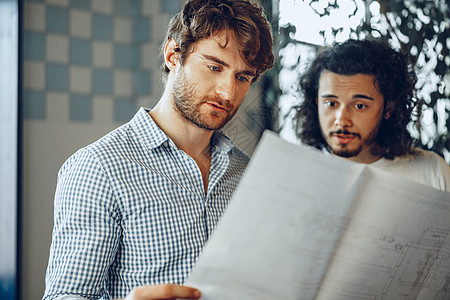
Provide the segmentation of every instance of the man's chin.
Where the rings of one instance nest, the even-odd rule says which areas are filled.
[[[203,111],[199,113],[192,117],[185,116],[185,118],[193,124],[200,128],[208,130],[220,130],[233,118],[234,114],[220,113],[207,111]]]
[[[337,156],[345,158],[350,158],[358,155],[361,151],[361,149],[357,149],[352,151],[347,149],[343,150],[344,149],[337,149],[339,150],[333,149],[331,149],[331,153]]]
[[[219,130],[221,129],[227,124],[228,120],[216,120],[216,122],[215,122],[211,120],[208,121],[204,120],[190,120],[192,124],[202,129],[209,130]]]

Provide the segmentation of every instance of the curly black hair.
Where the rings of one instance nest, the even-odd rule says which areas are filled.
[[[300,88],[305,100],[299,105],[294,107],[295,111],[294,122],[296,134],[303,143],[320,149],[329,148],[322,134],[318,114],[318,108],[316,102],[319,86],[319,79],[323,70],[327,70],[337,74],[346,75],[366,74],[375,76],[375,82],[384,99],[384,109],[386,109],[386,104],[391,101],[395,106],[388,119],[383,119],[379,129],[376,141],[383,151],[383,156],[388,159],[392,159],[397,156],[417,153],[414,149],[414,140],[406,128],[410,122],[419,127],[418,119],[414,111],[420,111],[420,104],[416,97],[415,85],[417,81],[417,76],[410,63],[409,57],[391,48],[387,43],[380,40],[354,40],[350,39],[342,43],[337,43],[332,46],[320,51],[307,70],[300,78]]]

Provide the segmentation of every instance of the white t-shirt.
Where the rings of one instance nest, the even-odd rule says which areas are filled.
[[[442,157],[433,152],[420,149],[416,149],[420,153],[417,155],[412,155],[397,157],[393,160],[389,160],[382,158],[369,165],[398,175],[409,180],[420,183],[442,190],[450,192],[450,166],[446,163]]]

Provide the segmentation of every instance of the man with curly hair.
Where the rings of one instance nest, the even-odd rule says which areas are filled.
[[[246,0],[191,0],[186,3],[183,10],[172,18],[162,49],[166,83],[164,92],[154,109],[141,108],[131,121],[77,152],[65,162],[59,173],[55,197],[54,225],[44,299],[174,299],[179,298],[198,299],[201,291],[182,285],[186,279],[225,210],[248,162],[248,157],[236,147],[220,130],[236,113],[252,83],[265,71],[273,66],[272,36],[270,26],[261,8]]]
[[[415,148],[413,139],[407,130],[408,124],[418,125],[419,120],[415,116],[415,112],[420,108],[415,95],[416,74],[409,64],[408,57],[401,54],[382,41],[374,40],[349,40],[336,44],[320,52],[300,79],[300,87],[305,99],[296,109],[294,120],[297,135],[303,143],[355,162],[368,164],[392,172],[410,180],[431,186],[438,189],[450,191],[450,167],[442,158],[433,152]]]

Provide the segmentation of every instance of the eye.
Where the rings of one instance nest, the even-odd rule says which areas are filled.
[[[335,101],[327,100],[326,99],[325,104],[326,106],[331,107],[335,107],[337,104]]]
[[[241,82],[249,82],[249,78],[245,76],[239,75],[237,75],[236,78]]]
[[[360,103],[356,104],[355,107],[359,110],[361,110],[368,107],[367,105]]]
[[[208,66],[209,69],[214,72],[219,72],[221,70],[220,67],[216,66]]]

